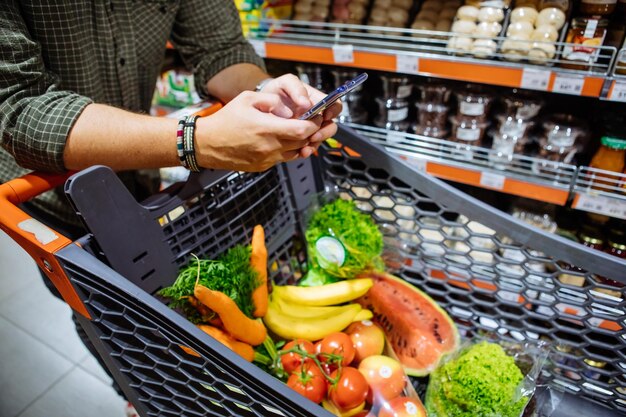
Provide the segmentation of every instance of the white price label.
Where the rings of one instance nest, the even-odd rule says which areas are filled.
[[[552,91],[556,93],[575,95],[580,96],[584,85],[585,79],[581,77],[574,77],[566,75],[560,74],[556,76],[554,84]]]
[[[409,158],[408,160],[413,168],[420,172],[427,173],[427,162],[425,159],[417,158]]]
[[[576,202],[574,208],[586,211],[618,218],[626,219],[626,202],[608,197],[580,193]]]
[[[612,88],[610,96],[608,98],[612,101],[626,102],[626,83],[618,82],[619,81],[614,81],[613,88]]]
[[[520,87],[530,89],[544,91],[548,90],[549,83],[551,75],[551,71],[533,69],[529,69],[525,68],[522,74],[522,78]]]
[[[502,175],[486,172],[482,172],[480,178],[480,185],[489,188],[499,190],[503,190],[506,178],[506,177]]]
[[[402,132],[392,131],[388,131],[386,137],[386,139],[387,143],[394,144],[400,143],[404,141],[405,140],[405,136]]]
[[[335,63],[354,63],[354,54],[353,45],[349,44],[342,44],[340,45],[333,45],[332,49],[333,53],[333,58]]]
[[[406,55],[402,55],[398,54],[400,55],[396,55],[396,71],[400,73],[413,74],[419,74],[419,58],[414,56]]]
[[[266,47],[266,42],[261,40],[251,39],[250,38],[249,42],[253,47],[257,55],[258,55],[263,58],[267,58]]]

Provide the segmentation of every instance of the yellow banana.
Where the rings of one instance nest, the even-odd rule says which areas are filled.
[[[361,309],[354,318],[353,320],[354,322],[366,320],[369,320],[373,318],[373,312],[367,309]]]
[[[273,291],[280,298],[291,303],[300,305],[317,306],[327,306],[345,303],[353,300],[365,294],[373,285],[373,281],[367,277],[360,279],[355,279],[345,280],[335,283],[311,287],[287,286],[274,286]]]
[[[321,318],[299,318],[286,315],[278,308],[275,303],[270,303],[266,314],[263,319],[264,324],[276,335],[289,340],[300,338],[311,341],[319,340],[332,333],[341,331],[347,327],[361,310],[360,304],[352,304],[345,306],[341,313],[332,316]]]
[[[347,305],[339,306],[317,306],[297,305],[284,300],[277,296],[273,293],[271,296],[270,302],[274,304],[278,310],[279,310],[284,314],[296,318],[324,318],[339,314],[346,309]]]

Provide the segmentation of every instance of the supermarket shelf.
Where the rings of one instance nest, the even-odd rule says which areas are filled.
[[[448,48],[448,42],[454,37],[453,33],[356,25],[295,21],[261,20],[260,24],[265,30],[250,30],[249,40],[261,56],[268,58],[353,67],[399,73],[414,74],[517,88],[524,88],[591,97],[606,98],[610,88],[604,86],[610,83],[617,50],[611,47],[595,47],[598,59],[588,70],[572,70],[559,67],[563,61],[561,51],[564,43],[555,43],[557,51],[555,57],[546,61],[544,65],[534,65],[526,61],[507,61],[505,55],[500,52],[500,47],[505,38],[501,37],[493,38],[499,47],[488,59],[476,58],[470,55],[462,55],[463,51]]]
[[[611,74],[612,80],[605,85],[606,91],[606,96],[608,100],[619,102],[626,102],[626,48],[623,48],[617,53],[615,62]]]
[[[564,206],[568,201],[571,185],[578,169],[572,165],[544,160],[521,155],[504,156],[487,148],[460,145],[459,143],[406,133],[392,132],[380,128],[354,124],[346,124],[369,138],[374,142],[384,146],[391,152],[395,153],[421,171],[426,172],[440,178],[470,185]]]
[[[572,207],[577,209],[622,219],[626,220],[626,187],[626,175],[597,169],[588,167],[581,167],[576,178],[573,188],[573,198]]]

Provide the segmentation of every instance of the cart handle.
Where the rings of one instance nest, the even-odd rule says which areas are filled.
[[[53,283],[64,299],[74,310],[89,319],[91,318],[86,308],[70,282],[68,277],[55,256],[56,252],[72,243],[70,239],[55,231],[33,218],[17,206],[43,193],[63,184],[73,172],[59,174],[31,173],[4,183],[0,185],[0,228],[4,231],[30,255]]]

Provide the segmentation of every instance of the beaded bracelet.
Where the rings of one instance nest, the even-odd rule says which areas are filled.
[[[184,155],[185,159],[188,169],[195,172],[199,171],[195,155],[194,139],[195,129],[195,124],[198,116],[192,115],[188,116],[184,124],[183,134],[184,140],[183,139]]]
[[[177,139],[176,143],[177,147],[177,153],[180,163],[183,167],[188,168],[188,165],[185,157],[184,150],[184,126],[186,118],[181,118],[178,123],[177,130]]]

